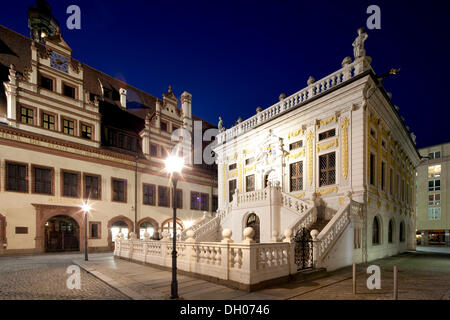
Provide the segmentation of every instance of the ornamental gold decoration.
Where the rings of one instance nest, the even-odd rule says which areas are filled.
[[[298,199],[306,197],[305,196],[305,192],[302,193],[297,195],[294,195],[294,197]]]
[[[244,171],[245,174],[249,172],[254,171],[256,168],[256,164],[252,164],[254,165],[245,168]]]
[[[333,120],[336,124],[337,122],[337,117],[335,116],[333,116],[327,119],[318,121],[317,126],[319,129],[322,126],[324,126],[332,122]]]
[[[343,128],[342,137],[342,151],[343,149],[342,156],[342,170],[344,179],[347,179],[348,175],[348,133],[349,119],[345,117],[341,124],[342,130]]]
[[[333,187],[328,189],[318,190],[315,192],[318,194],[323,195],[331,193],[336,193],[338,192],[338,188],[337,187]]]
[[[337,139],[333,139],[335,140],[327,144],[317,145],[317,152],[320,152],[322,150],[326,150],[334,146],[335,147],[339,146],[338,145],[338,139],[336,138]]]
[[[287,160],[293,160],[298,158],[302,156],[305,156],[305,150],[303,147],[303,149],[296,153],[295,154],[291,154],[287,155]]]
[[[299,135],[303,135],[304,134],[304,130],[300,129],[296,130],[298,131],[289,132],[288,135],[288,139],[292,139],[290,138],[295,137]]]

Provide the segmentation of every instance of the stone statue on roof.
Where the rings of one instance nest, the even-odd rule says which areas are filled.
[[[219,119],[218,128],[219,132],[223,131],[223,121],[221,117],[219,115]]]
[[[353,43],[354,53],[354,58],[356,59],[362,57],[364,57],[366,54],[364,47],[364,43],[367,39],[368,37],[367,33],[364,32],[364,28],[360,28],[356,31],[358,32],[358,36],[356,38]]]

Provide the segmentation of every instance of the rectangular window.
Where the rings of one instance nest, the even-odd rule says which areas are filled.
[[[301,140],[290,144],[289,146],[289,150],[292,150],[300,148],[303,146],[303,140]]]
[[[165,158],[163,159],[167,158],[167,150],[163,147],[161,147],[161,158]]]
[[[386,177],[386,164],[387,163],[383,162],[381,164],[381,188],[384,192],[385,191]]]
[[[156,194],[156,190],[155,185],[148,184],[144,184],[143,187],[143,204],[146,205],[155,205]]]
[[[63,133],[74,136],[74,121],[65,119],[63,119]]]
[[[101,232],[100,234],[101,228],[101,223],[99,222],[89,222],[90,228],[90,238],[93,239],[100,239],[101,237]]]
[[[290,191],[292,192],[296,191],[303,190],[303,161],[302,161],[290,164]]]
[[[53,194],[53,171],[52,169],[37,167],[33,167],[33,193],[44,194],[49,194],[49,195]]]
[[[320,173],[319,184],[320,186],[331,185],[336,183],[336,169],[335,156],[335,152],[333,152],[319,157],[319,163]]]
[[[249,158],[245,160],[245,164],[247,165],[251,165],[250,164],[254,163],[255,159],[254,157],[250,158]]]
[[[92,127],[88,125],[85,124],[81,124],[81,137],[87,139],[91,140],[92,138]]]
[[[63,186],[63,196],[68,197],[79,197],[79,185],[80,175],[76,173],[66,172],[62,172]]]
[[[84,197],[87,199],[92,199],[99,200],[101,197],[101,187],[100,189],[101,183],[101,177],[99,176],[90,175],[86,174],[85,176],[84,174]]]
[[[6,162],[6,176],[7,180],[6,185],[6,190],[9,191],[24,192],[28,192],[28,179],[27,166],[25,165]]]
[[[246,192],[254,191],[255,189],[255,176],[254,174],[252,175],[246,176]]]
[[[237,164],[236,163],[229,165],[229,169],[228,167],[229,171],[234,170],[237,168]]]
[[[441,175],[441,165],[437,165],[433,166],[429,166],[428,169],[428,178],[433,178],[440,177]]]
[[[169,188],[167,187],[162,186],[158,186],[158,206],[165,207],[170,207],[169,190]]]
[[[440,194],[430,194],[429,196],[428,205],[431,206],[440,206]]]
[[[28,227],[15,227],[15,233],[18,234],[28,234]]]
[[[394,189],[393,182],[393,170],[391,167],[390,171],[389,182],[389,189],[391,194],[393,194],[393,190],[394,192],[393,187]]]
[[[49,130],[55,130],[55,118],[54,116],[49,114],[43,113],[42,116],[42,127]]]
[[[335,129],[331,129],[331,130],[326,131],[319,134],[319,141],[327,139],[327,138],[335,136],[336,132]]]
[[[41,75],[41,80],[40,85],[41,87],[51,91],[53,91],[54,86],[53,81],[52,79]]]
[[[63,85],[63,95],[71,98],[74,99],[76,98],[76,89],[74,87],[64,84]]]
[[[430,207],[432,208],[428,208],[428,220],[440,220],[441,218],[441,208],[439,207]]]
[[[401,192],[401,200],[404,201],[405,199],[405,181],[406,180],[402,179]]]
[[[127,202],[127,184],[126,180],[116,179],[112,178],[112,181],[113,201],[122,202]]]
[[[429,159],[435,159],[440,158],[440,151],[435,151],[437,152],[430,152],[428,155]]]
[[[192,192],[191,190],[191,207],[190,205],[191,210],[200,210],[200,206],[201,200],[200,193],[198,192]]]
[[[369,176],[369,181],[371,185],[375,185],[375,181],[376,173],[375,174],[376,166],[376,162],[375,155],[371,153],[370,152],[369,165],[369,171],[370,169]]]
[[[21,123],[33,125],[34,123],[34,110],[30,108],[22,107],[20,107],[20,119]]]
[[[429,186],[429,191],[439,191],[440,189],[440,180],[431,180],[428,182]]]
[[[157,157],[158,155],[158,149],[157,145],[153,144],[150,144],[150,155],[153,157]]]
[[[199,208],[203,211],[209,211],[209,194],[201,193],[201,208]]]
[[[235,179],[229,181],[229,201],[231,202],[233,199],[233,194],[234,194],[237,187],[237,180]]]
[[[166,122],[162,121],[160,123],[161,131],[168,132],[168,124]]]
[[[183,207],[183,203],[182,190],[180,189],[176,189],[176,205],[177,209],[182,209]]]

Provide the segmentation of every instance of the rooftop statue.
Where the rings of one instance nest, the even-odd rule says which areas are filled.
[[[364,47],[364,43],[366,39],[367,41],[368,36],[367,33],[364,32],[364,28],[360,28],[357,30],[358,34],[357,38],[355,39],[353,43],[354,51],[354,58],[356,59],[362,57],[364,57],[366,54]]]

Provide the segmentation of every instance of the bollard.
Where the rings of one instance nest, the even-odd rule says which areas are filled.
[[[394,300],[398,300],[398,270],[397,266],[394,266],[394,275],[393,273],[394,281],[393,298]]]
[[[356,294],[356,263],[353,263],[353,269],[352,274],[353,272],[352,286],[353,290],[353,294]]]

